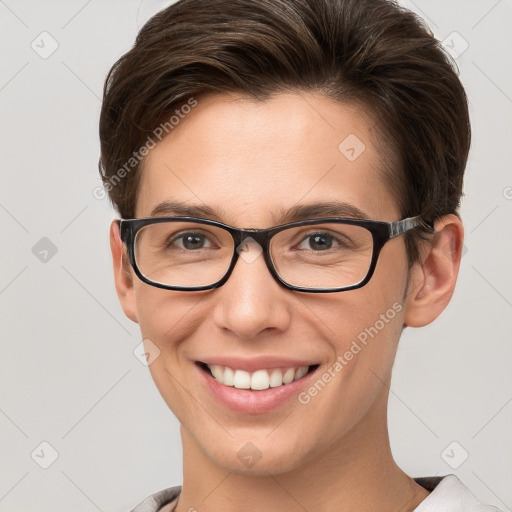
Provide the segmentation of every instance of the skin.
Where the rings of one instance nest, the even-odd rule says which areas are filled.
[[[392,366],[403,325],[420,327],[431,323],[445,308],[453,294],[461,256],[463,229],[458,216],[448,215],[436,221],[436,238],[420,246],[421,261],[409,271],[403,235],[384,245],[374,276],[365,287],[347,292],[327,294],[297,293],[281,287],[270,275],[261,256],[250,263],[240,259],[227,283],[214,291],[188,292],[162,290],[142,283],[126,263],[116,224],[111,225],[111,244],[117,292],[126,315],[140,325],[143,337],[151,340],[161,352],[149,368],[160,393],[181,423],[185,477],[177,511],[236,511],[249,509],[253,512],[302,511],[411,511],[429,494],[395,464],[390,449],[386,414]],[[396,200],[382,178],[383,161],[370,116],[360,109],[312,93],[278,94],[261,103],[231,94],[212,94],[199,98],[198,106],[145,158],[135,216],[149,216],[153,207],[167,199],[217,207],[222,215],[215,219],[236,227],[268,228],[276,224],[271,214],[272,209],[334,199],[346,201],[366,212],[371,219],[391,222],[401,219]],[[248,357],[258,354],[299,357],[320,362],[320,376],[358,336],[396,303],[403,305],[401,310],[306,406],[293,399],[273,411],[256,416],[231,411],[215,401],[196,377],[194,362],[218,354]],[[349,134],[356,134],[366,145],[365,151],[352,163],[337,148]],[[243,466],[236,454],[250,440],[262,455],[252,467]]]

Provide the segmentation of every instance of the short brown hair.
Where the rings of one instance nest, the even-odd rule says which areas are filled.
[[[140,173],[140,155],[134,153],[149,140],[157,126],[191,98],[210,92],[236,92],[261,101],[278,92],[308,91],[320,93],[337,100],[366,106],[397,164],[386,176],[403,217],[419,215],[428,223],[445,214],[458,212],[471,135],[466,94],[449,57],[419,17],[389,0],[180,0],[150,19],[139,32],[133,47],[114,64],[106,79],[99,127],[101,144],[100,173],[113,204],[123,218],[134,217]],[[418,258],[417,237],[425,233],[421,230],[405,238],[410,265]]]

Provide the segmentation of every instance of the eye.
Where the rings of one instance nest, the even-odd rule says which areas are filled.
[[[174,237],[166,244],[166,248],[169,248],[173,246],[176,246],[181,249],[190,250],[194,250],[213,247],[212,246],[211,242],[207,236],[203,234],[194,232],[185,232]],[[204,245],[206,242],[208,245]]]
[[[349,245],[347,241],[343,239],[328,232],[323,232],[319,233],[312,233],[306,236],[303,240],[298,246],[298,250],[303,250],[324,251],[331,249],[333,245],[341,247],[346,247]]]

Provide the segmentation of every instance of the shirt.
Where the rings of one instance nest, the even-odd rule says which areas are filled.
[[[414,478],[415,482],[431,492],[412,512],[503,512],[493,506],[481,504],[463,483],[459,480],[457,476],[451,474],[441,477],[422,477]],[[135,507],[131,512],[174,512],[182,486],[175,486],[160,491],[148,497]]]

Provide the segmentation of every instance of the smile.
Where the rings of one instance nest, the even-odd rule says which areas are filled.
[[[233,387],[239,389],[264,390],[285,385],[302,378],[311,370],[315,369],[318,365],[284,368],[259,369],[253,372],[249,372],[244,370],[231,368],[226,366],[205,364],[201,363],[202,368],[209,372],[214,377],[216,381],[226,386]]]
[[[199,373],[199,380],[210,395],[218,404],[240,413],[249,414],[262,414],[267,413],[296,398],[301,391],[310,386],[321,365],[304,360],[259,355],[248,359],[217,356],[206,358],[206,361],[196,360],[194,365]]]
[[[274,388],[289,384],[300,379],[317,368],[318,364],[308,366],[259,369],[252,372],[220,365],[212,364],[208,364],[198,361],[199,366],[206,372],[210,374],[216,381],[225,386],[240,389],[259,391],[265,390],[269,388]]]

